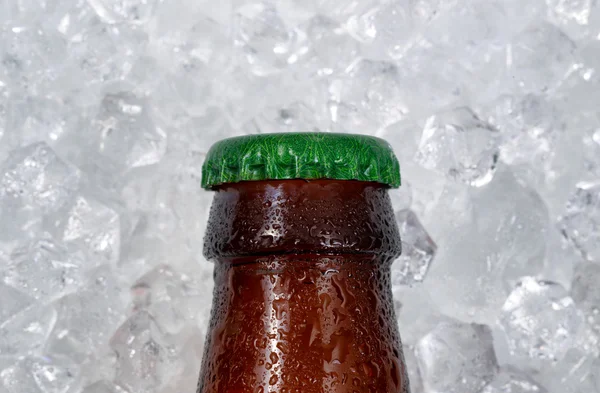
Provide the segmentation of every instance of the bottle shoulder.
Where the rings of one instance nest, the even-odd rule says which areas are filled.
[[[293,254],[311,253],[340,255],[345,254],[379,254],[384,260],[396,258],[400,254],[401,244],[398,229],[386,186],[376,183],[353,181],[323,180],[280,180],[270,181],[244,182],[222,186],[216,190],[212,205],[204,243],[204,255],[209,259],[250,255]]]

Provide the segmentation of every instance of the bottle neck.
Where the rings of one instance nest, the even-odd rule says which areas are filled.
[[[217,188],[211,209],[204,247],[205,256],[209,259],[219,260],[225,258],[266,255],[297,254],[341,255],[346,254],[373,254],[382,263],[390,263],[400,254],[401,243],[386,185],[369,182],[329,180],[270,180],[227,184]]]
[[[410,393],[393,305],[390,281],[390,268],[374,263],[375,255],[355,254],[338,256],[306,255],[280,255],[227,258],[215,266],[215,282],[213,310],[199,383],[198,393],[230,393],[246,391],[267,393],[286,392],[319,393],[326,391],[367,393],[371,392]]]

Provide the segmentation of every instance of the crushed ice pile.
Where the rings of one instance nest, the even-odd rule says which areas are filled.
[[[248,133],[311,130],[368,133],[389,139],[401,159],[404,187],[391,193],[406,252],[393,266],[393,290],[414,393],[600,393],[600,3],[590,0],[285,0],[272,1],[142,0],[0,0],[0,393],[161,393],[194,392],[212,295],[212,266],[200,256],[211,194],[200,190],[200,168],[209,145],[220,138]]]

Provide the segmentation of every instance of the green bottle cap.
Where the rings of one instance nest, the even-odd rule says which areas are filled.
[[[399,163],[390,145],[383,139],[365,135],[315,132],[309,133],[285,133],[263,134],[236,137],[222,140],[214,144],[209,151],[202,169],[202,187],[209,189],[222,184],[246,181],[292,179],[328,179],[368,181],[382,183],[395,188],[401,184]]]

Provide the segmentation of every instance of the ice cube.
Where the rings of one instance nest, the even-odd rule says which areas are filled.
[[[241,64],[227,73],[223,74],[219,74],[214,82],[215,87],[219,93],[219,100],[224,101],[223,108],[225,112],[229,117],[232,124],[235,127],[241,126],[256,116],[264,107],[268,106],[267,102],[269,95],[269,90],[271,79],[264,77],[258,78],[251,74],[251,70]],[[254,93],[261,92],[251,101],[247,101],[245,98]],[[282,97],[281,94],[277,96],[280,101]]]
[[[414,159],[427,169],[435,170],[448,176],[476,187],[484,186],[492,179],[495,171],[499,153],[498,148],[498,132],[493,126],[480,119],[470,108],[461,107],[432,116],[427,119],[417,154]]]
[[[483,68],[485,72],[467,67],[475,67],[468,61],[460,61],[463,57],[449,61],[447,60],[457,53],[455,49],[449,50],[438,47],[425,38],[419,37],[406,49],[406,53],[398,61],[398,65],[402,78],[402,85],[405,90],[410,92],[410,98],[401,102],[420,122],[423,116],[430,116],[431,113],[466,104],[473,95],[479,96],[485,94],[485,90],[491,90],[492,95],[497,91],[491,87],[500,80],[499,65],[485,63],[476,67]]]
[[[523,96],[502,95],[489,105],[487,109],[491,122],[499,129],[502,140],[501,149],[501,159],[511,165],[518,165],[528,163],[533,159],[537,165],[547,169],[547,162],[552,156],[565,129],[566,125],[559,108],[544,95],[527,94]]]
[[[220,20],[220,17],[212,17],[209,10],[200,3],[187,3],[196,9],[182,16],[179,7],[161,2],[153,21],[154,27],[149,31],[151,47],[153,61],[157,61],[162,65],[168,65],[190,63],[195,59],[199,60],[203,63],[213,65],[222,64],[221,60],[230,60],[230,50],[232,45],[228,31],[231,14],[230,4],[223,4],[224,7],[214,7],[225,11],[226,21]],[[155,53],[156,49],[160,53]]]
[[[499,309],[506,298],[507,293],[498,270],[504,267],[494,263],[488,258],[490,235],[480,232],[476,222],[477,211],[473,199],[473,188],[461,182],[448,181],[441,188],[441,192],[431,208],[421,218],[438,245],[434,263],[430,267],[427,278],[423,283],[433,300],[444,314],[467,321],[474,321],[486,324],[494,324]],[[484,192],[492,183],[480,189]],[[422,198],[427,198],[428,194],[422,194]]]
[[[36,359],[32,359],[30,367],[30,372],[33,376],[33,378],[44,393],[66,393],[77,381],[80,366],[76,364],[66,357],[60,357],[56,356],[50,357],[45,356]]]
[[[562,0],[547,0],[550,15],[552,21],[563,29],[571,37],[577,39],[582,39],[594,32],[593,17],[594,12],[598,12],[596,3],[592,0],[578,0],[574,1]]]
[[[392,285],[411,285],[423,281],[427,273],[429,266],[435,255],[437,247],[413,211],[405,209],[396,213],[396,219],[399,226],[402,243],[402,255],[394,263],[392,270]]]
[[[156,268],[139,279],[132,287],[132,295],[136,310],[147,310],[154,318],[157,324],[164,330],[173,334],[178,333],[190,321],[195,320],[196,316],[200,311],[198,305],[200,292],[189,276],[178,272],[168,266],[163,265]]]
[[[151,43],[153,56],[139,59],[131,74],[152,92],[151,103],[157,116],[166,124],[176,126],[182,115],[202,116],[207,108],[214,103],[214,97],[222,92],[214,86],[215,71],[231,66],[232,44],[227,26],[218,23],[214,20],[203,15],[187,15],[183,21],[181,13],[163,3],[156,29],[152,29]],[[169,73],[164,73],[157,79],[152,76],[161,69],[168,69]]]
[[[80,39],[82,32],[86,30],[89,26],[99,22],[97,15],[94,10],[87,1],[69,2],[71,1],[60,1],[56,2],[45,2],[47,6],[43,13],[43,19],[44,25],[57,31],[70,42]]]
[[[298,48],[296,54],[299,63],[307,63],[302,66],[308,69],[309,74],[314,73],[320,76],[325,76],[341,71],[351,64],[358,56],[359,50],[357,41],[352,38],[338,22],[322,15],[317,15],[307,21],[303,27],[306,31],[306,38]]]
[[[84,19],[89,17],[82,11],[77,11],[77,17],[82,16],[83,18],[81,30],[72,32],[67,55],[62,61],[65,68],[64,75],[59,81],[68,86],[72,84],[71,89],[76,90],[78,94],[78,99],[95,106],[99,95],[103,92],[108,82],[116,82],[123,81],[130,72],[142,49],[146,46],[147,34],[139,29],[133,28],[126,24],[121,23],[108,26],[96,18]],[[81,91],[78,81],[86,80],[86,89]]]
[[[514,19],[515,24],[507,24],[509,19],[506,8],[510,1],[479,1],[467,0],[463,1],[448,2],[450,6],[440,7],[441,11],[424,30],[423,35],[436,47],[442,49],[450,56],[458,54],[457,61],[461,61],[470,66],[483,62],[489,58],[491,53],[497,50],[505,43],[511,32],[519,27],[518,17]],[[455,28],[456,20],[461,20],[461,28]]]
[[[269,2],[257,2],[245,4],[235,10],[235,18],[233,24],[235,45],[240,51],[253,73],[259,76],[276,72],[286,67],[296,42],[296,36],[293,30],[289,29],[281,18],[275,5]]]
[[[28,371],[23,361],[10,366],[0,371],[0,380],[3,393],[21,393],[25,392],[30,393],[44,393],[37,384]]]
[[[500,150],[500,159],[509,164],[520,181],[536,188],[547,204],[552,214],[560,214],[568,195],[568,190],[573,187],[580,175],[583,154],[581,154],[581,142],[578,135],[573,134],[574,130],[585,127],[574,123],[576,119],[565,115],[570,111],[563,106],[567,99],[562,103],[548,95],[528,94],[524,96],[502,95],[491,106],[490,121],[499,129],[502,140]]]
[[[0,178],[0,198],[13,198],[23,205],[41,209],[46,212],[58,209],[72,198],[79,186],[80,178],[80,172],[74,167],[62,161],[50,147],[45,142],[38,142],[13,151],[2,167]]]
[[[587,262],[579,264],[576,268],[571,288],[571,296],[579,308],[583,311],[590,326],[600,335],[600,288],[598,285],[600,278],[600,264]]]
[[[406,104],[408,92],[404,90],[401,81],[401,76],[397,67],[394,63],[385,61],[376,61],[363,59],[352,64],[342,76],[331,83],[329,90],[331,98],[329,105],[331,118],[334,123],[334,130],[346,131],[360,129],[362,133],[373,132],[403,119],[408,111]]]
[[[56,320],[56,310],[51,306],[45,305],[41,303],[34,303],[9,319],[0,324],[0,355],[16,355],[38,350],[42,348],[54,325]]]
[[[0,80],[9,87],[17,91],[22,91],[32,95],[43,93],[56,87],[55,83],[56,75],[60,73],[64,67],[63,61],[67,55],[67,42],[58,31],[38,25],[12,21],[0,29],[0,39],[3,43],[0,53],[3,66],[0,70]]]
[[[101,19],[107,23],[112,23],[125,22],[137,24],[142,24],[147,22],[152,16],[157,4],[161,1],[157,0],[121,0],[117,1],[105,0],[88,0],[88,2],[93,8]]]
[[[118,355],[117,373],[115,381],[118,385],[122,386],[131,393],[148,393],[159,392],[177,372],[178,364],[172,357],[164,334],[150,315],[145,310],[134,314],[122,324],[111,339],[111,346]]]
[[[490,328],[486,325],[468,324],[457,321],[451,322],[442,322],[420,340],[415,348],[426,392],[462,393],[476,393],[494,378],[498,368],[493,346],[493,342]]]
[[[107,94],[102,101],[102,105],[100,110],[93,122],[93,126],[88,135],[93,151],[99,155],[99,164],[103,166],[106,171],[117,172],[155,164],[159,162],[164,155],[166,150],[167,137],[163,129],[154,122],[150,108],[145,100],[126,91],[113,94]]]
[[[539,281],[532,277],[524,277],[507,298],[502,308],[502,314],[499,319],[499,323],[506,336],[511,354],[517,358],[529,358],[531,364],[544,364],[543,361],[559,361],[564,357],[568,350],[576,345],[582,332],[585,328],[585,322],[583,314],[576,306],[573,300],[564,288],[558,284],[546,281]],[[542,362],[533,361],[538,359]]]
[[[576,44],[555,25],[543,21],[532,25],[516,36],[509,47],[507,54],[508,71],[519,88],[526,92],[544,92],[556,86],[562,82],[577,61],[575,57]]]
[[[33,303],[33,298],[1,282],[0,283],[0,324],[4,323],[9,318]]]
[[[422,284],[414,286],[397,286],[393,287],[394,301],[395,309],[402,338],[403,343],[408,346],[413,346],[423,337],[423,332],[427,332],[432,330],[442,321],[451,321],[451,319],[441,314],[439,309],[431,295]]]
[[[108,344],[111,335],[125,318],[125,305],[121,296],[122,292],[119,286],[118,280],[108,267],[101,267],[94,272],[91,277],[84,285],[83,289],[75,293],[67,295],[57,300],[54,304],[58,314],[58,318],[50,337],[48,347],[50,351],[79,358],[83,355],[92,354]]]
[[[69,359],[65,357],[37,357],[32,356],[19,360],[15,365],[0,371],[0,379],[8,393],[66,393],[76,386],[79,376],[79,372],[80,366],[74,363]]]
[[[560,219],[560,226],[565,237],[570,240],[583,257],[589,261],[600,262],[600,182],[583,182],[578,184],[575,192],[568,201],[565,214]]]
[[[371,51],[382,57],[387,55],[393,58],[398,58],[403,55],[405,48],[415,31],[413,17],[413,11],[411,2],[388,2],[374,6],[373,8],[367,8],[362,14],[351,17],[348,22],[349,30],[353,36],[362,42],[369,43],[372,47]]]
[[[120,253],[120,224],[119,215],[116,211],[87,195],[79,194],[65,212],[61,210],[56,214],[46,218],[46,227],[64,242],[67,247],[83,251],[90,261],[89,263],[117,263]]]
[[[508,367],[509,368],[502,368],[500,372],[495,376],[494,380],[484,387],[481,393],[547,393],[547,390],[529,377],[526,373],[516,369]]]
[[[520,184],[510,171],[503,169],[498,172],[491,183],[484,187],[473,190],[471,194],[475,221],[477,229],[483,238],[484,244],[480,246],[486,255],[486,262],[491,273],[496,277],[502,280],[507,288],[512,288],[520,277],[538,274],[543,268],[546,245],[547,231],[550,227],[549,214],[544,202],[534,189]]]
[[[550,393],[600,393],[600,359],[595,356],[590,356],[575,350],[570,350],[561,362],[555,364],[550,368],[543,369],[537,379],[544,383]]]
[[[11,256],[11,260],[8,266],[0,275],[5,283],[22,291],[37,299],[47,301],[74,290],[80,283],[83,275],[84,261],[75,253],[69,253],[66,248],[46,236],[41,238],[32,240],[29,245],[16,249]]]
[[[7,116],[9,120],[6,125],[7,133],[5,143],[16,147],[20,146],[29,145],[38,142],[45,142],[50,145],[54,145],[68,129],[74,128],[77,124],[77,118],[79,114],[75,115],[72,111],[72,107],[63,100],[52,98],[30,96],[22,97],[17,96],[10,99],[10,104],[7,108]],[[2,109],[0,108],[0,119],[2,119]],[[0,107],[2,100],[0,97]]]

